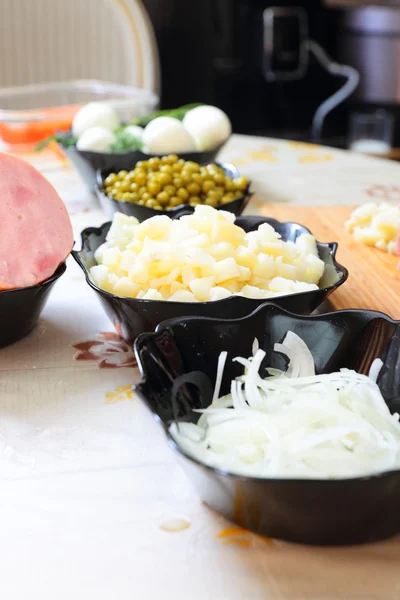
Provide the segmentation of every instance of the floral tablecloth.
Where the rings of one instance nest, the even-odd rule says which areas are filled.
[[[65,276],[57,283],[36,330],[24,340],[0,351],[0,598],[6,600],[145,600],[160,597],[167,599],[266,600],[400,599],[398,572],[400,545],[397,540],[360,548],[328,549],[300,547],[256,536],[231,525],[205,507],[195,495],[176,462],[158,426],[130,388],[139,378],[131,349],[117,336],[76,264],[70,258]],[[219,159],[232,162],[253,179],[256,195],[247,212],[256,212],[264,201],[300,204],[357,204],[374,197],[400,201],[400,165],[320,147],[234,135]],[[36,163],[58,190],[70,212],[78,246],[80,232],[85,226],[101,224],[106,218],[71,166],[61,165],[51,156]]]

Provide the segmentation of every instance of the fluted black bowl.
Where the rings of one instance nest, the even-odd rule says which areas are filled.
[[[90,278],[89,269],[96,264],[94,254],[98,247],[105,241],[111,223],[106,223],[99,228],[87,228],[82,233],[82,249],[71,253],[85,273],[87,282],[97,294],[107,314],[120,334],[128,343],[132,343],[138,335],[146,331],[153,331],[160,322],[170,318],[186,316],[200,316],[224,318],[237,318],[245,316],[266,301],[237,296],[232,296],[223,300],[193,303],[147,300],[115,296],[97,287]],[[276,304],[299,314],[310,314],[333,292],[346,281],[348,273],[346,268],[337,263],[335,257],[337,249],[337,243],[317,243],[320,258],[325,262],[325,271],[320,283],[320,289],[273,298]],[[294,240],[302,233],[311,233],[304,226],[290,222],[280,222],[274,219],[254,216],[246,216],[236,218],[235,223],[247,232],[257,229],[263,223],[270,223],[285,241]]]
[[[64,262],[57,269],[53,276],[41,283],[33,286],[8,290],[0,291],[0,348],[4,347],[21,339],[27,335],[36,325],[39,317],[46,303],[51,290],[55,283],[64,274],[66,267]]]
[[[122,153],[99,152],[79,150],[74,146],[63,147],[63,150],[91,191],[93,191],[96,181],[96,171],[101,170],[106,170],[110,172],[126,169],[127,170],[132,169],[137,162],[143,160],[147,160],[157,155],[150,154],[146,154],[138,150]],[[192,161],[200,163],[207,163],[214,162],[216,157],[226,142],[211,150],[202,152],[179,153],[179,157],[187,161]]]
[[[174,421],[197,421],[200,416],[191,409],[208,407],[211,402],[219,354],[226,349],[229,353],[222,384],[221,395],[229,393],[231,380],[243,372],[243,367],[229,360],[236,356],[251,356],[254,337],[258,338],[261,349],[266,351],[265,365],[282,368],[282,359],[273,351],[275,342],[281,342],[290,329],[305,341],[313,355],[317,373],[330,373],[344,367],[366,374],[375,358],[380,357],[384,364],[378,379],[378,384],[390,410],[397,413],[400,402],[400,323],[381,313],[365,310],[339,311],[318,316],[296,316],[269,302],[245,318],[225,320],[194,317],[175,319],[162,323],[154,333],[145,333],[136,340],[135,352],[143,379],[135,389],[161,424],[186,474],[205,503],[239,525],[261,534],[299,543],[326,545],[358,544],[380,540],[400,533],[400,470],[365,477],[334,480],[261,478],[238,476],[204,465],[181,450],[168,433],[168,427]]]
[[[96,174],[97,182],[94,189],[104,212],[111,218],[115,212],[119,212],[137,218],[140,222],[157,215],[166,215],[172,218],[179,216],[183,213],[190,214],[194,212],[194,207],[184,203],[170,210],[156,209],[143,206],[133,202],[116,200],[104,192],[103,181],[114,169],[98,170]],[[231,212],[237,216],[241,215],[253,195],[250,189],[250,181],[242,196],[222,205],[215,207],[219,210],[223,210]],[[215,163],[224,170],[225,175],[233,179],[239,177],[239,171],[234,165],[226,163]],[[133,168],[133,165],[127,168]]]

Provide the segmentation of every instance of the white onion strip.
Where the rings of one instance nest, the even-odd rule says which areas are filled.
[[[262,477],[342,478],[366,475],[400,467],[400,426],[398,414],[391,415],[376,382],[383,365],[379,358],[371,364],[370,377],[345,368],[336,373],[316,375],[312,354],[301,339],[290,331],[281,344],[275,344],[274,350],[287,355],[289,362],[286,372],[271,368],[266,369],[268,375],[263,379],[259,373],[266,354],[253,342],[252,356],[247,359],[240,357],[232,359],[244,367],[244,373],[231,382],[230,394],[219,397],[227,355],[225,351],[219,356],[213,400],[208,408],[195,411],[201,414],[198,424],[171,425],[170,433],[183,450],[203,463],[237,474]]]

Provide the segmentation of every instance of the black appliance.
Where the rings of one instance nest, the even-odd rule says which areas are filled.
[[[338,13],[323,6],[322,0],[270,2],[263,0],[143,0],[154,27],[160,52],[162,76],[161,107],[168,108],[192,102],[202,102],[214,104],[225,110],[230,117],[236,132],[303,139],[309,139],[312,120],[317,107],[343,85],[326,71],[305,46],[305,40],[312,39],[330,55],[336,56],[336,35],[338,24]],[[324,124],[325,139],[346,132],[342,106],[329,114]]]

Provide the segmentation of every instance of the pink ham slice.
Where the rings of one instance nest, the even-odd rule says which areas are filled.
[[[67,257],[73,246],[73,231],[67,211],[60,197],[50,183],[30,164],[9,154],[0,153],[0,290],[28,287],[40,283],[52,276],[58,267]]]

